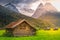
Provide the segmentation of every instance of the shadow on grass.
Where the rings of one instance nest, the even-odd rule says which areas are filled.
[[[12,37],[14,36],[10,33],[2,33],[4,34],[0,35],[0,37]]]

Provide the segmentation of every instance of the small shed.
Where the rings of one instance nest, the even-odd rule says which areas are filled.
[[[24,19],[23,20],[19,20],[15,22],[13,22],[9,24],[4,28],[6,28],[6,32],[7,32],[14,36],[31,36],[36,34],[36,28],[34,27],[28,22]]]
[[[53,30],[58,30],[58,27],[54,27]]]

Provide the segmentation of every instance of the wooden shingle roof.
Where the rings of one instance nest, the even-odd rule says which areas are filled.
[[[24,20],[18,20],[7,25],[6,26],[5,28],[13,28],[18,27],[16,26],[22,23],[22,22],[26,22],[27,23],[32,27],[35,29],[38,29],[36,28],[32,25],[32,24],[27,21],[28,20],[22,19]]]

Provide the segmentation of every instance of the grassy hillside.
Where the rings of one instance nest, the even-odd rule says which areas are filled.
[[[59,27],[60,25],[60,12],[56,12],[52,13],[50,12],[48,12],[44,14],[37,19],[44,19],[42,20],[46,21],[52,25],[54,25],[54,27]]]

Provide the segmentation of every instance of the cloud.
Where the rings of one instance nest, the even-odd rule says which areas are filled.
[[[0,4],[5,4],[10,2],[15,4],[22,3],[26,3],[27,4],[32,3],[37,1],[39,0],[0,0]]]
[[[20,3],[30,3],[38,1],[39,0],[13,0],[13,3],[17,4]]]
[[[13,0],[0,0],[0,4],[2,5],[10,2]]]

